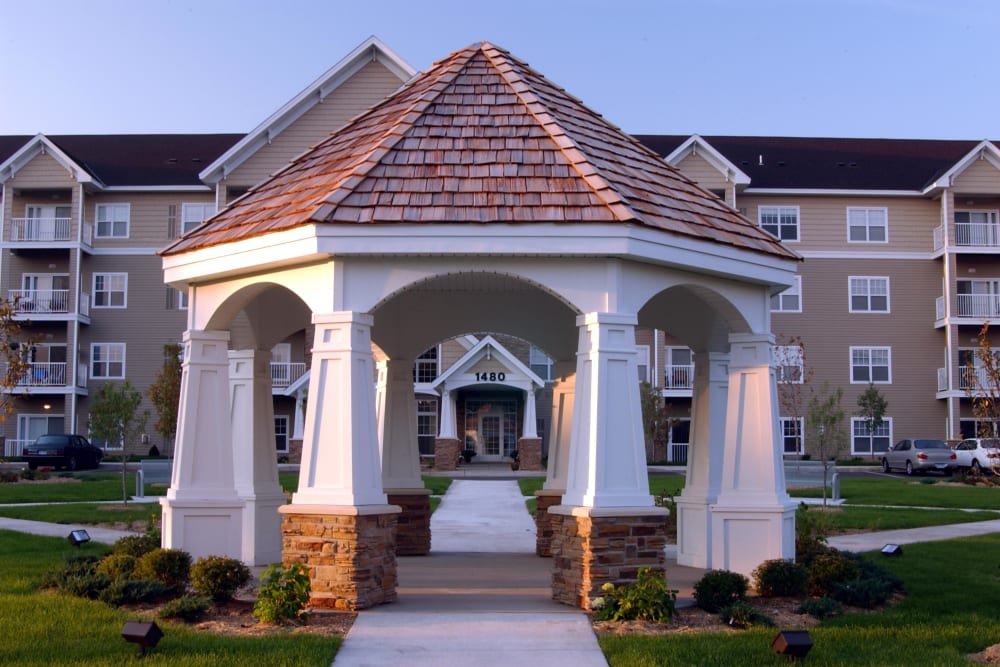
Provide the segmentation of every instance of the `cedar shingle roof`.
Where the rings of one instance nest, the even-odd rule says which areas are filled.
[[[302,156],[206,223],[162,252],[169,255],[311,224],[470,223],[630,223],[784,257],[796,257],[775,239],[701,189],[645,147],[502,49],[483,42],[454,53]]]

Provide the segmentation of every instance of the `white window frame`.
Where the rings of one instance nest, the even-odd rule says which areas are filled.
[[[886,207],[847,207],[847,243],[874,243],[883,244],[888,243],[888,211]],[[852,239],[852,231],[858,229],[864,230],[864,238]],[[872,229],[882,229],[883,239],[872,239]],[[873,221],[871,218],[881,216],[881,221]]]
[[[416,403],[417,427],[417,437],[435,437],[439,434],[438,417],[438,399],[434,398],[419,398]],[[422,423],[429,424],[429,432],[422,432],[421,427]],[[428,421],[421,422],[421,417],[430,418]]]
[[[848,276],[849,308],[849,313],[863,313],[886,314],[891,313],[891,301],[890,280],[889,276]],[[877,293],[872,287],[880,283],[884,283],[885,309],[872,309],[872,298],[883,295]],[[867,308],[856,308],[854,304],[855,296],[864,297],[867,304]],[[863,284],[864,291],[856,291],[856,287],[860,288]]]
[[[860,417],[851,417],[851,425],[850,446],[852,455],[869,456],[876,456],[888,450],[894,441],[893,436],[893,425],[892,418],[883,416],[881,424],[876,429],[876,433],[872,434],[868,432],[867,425],[865,419]],[[886,439],[886,449],[875,452],[873,440],[874,437],[881,437]],[[868,450],[859,450],[854,446],[858,438],[866,438],[868,443]]]
[[[782,449],[783,455],[801,455],[805,453],[805,429],[804,418],[800,417],[780,417],[779,422],[782,444]],[[788,451],[787,444],[789,438],[797,438],[797,448],[793,451]],[[797,422],[798,424],[798,432],[797,437],[791,427]]]
[[[414,367],[413,376],[415,384],[428,384],[432,382],[440,376],[440,362],[441,354],[438,345],[426,350],[414,360]],[[428,367],[433,363],[434,371],[434,377],[429,380],[421,380],[421,367]],[[433,358],[425,356],[431,353],[434,354]]]
[[[794,276],[794,285],[779,293],[772,296],[770,308],[772,312],[801,313],[802,307],[801,276]],[[790,307],[786,306],[786,301],[791,301],[790,297],[795,297],[795,307]]]
[[[767,205],[769,206],[758,206],[758,225],[763,229],[783,242],[799,242],[801,239],[801,223],[800,206]],[[777,220],[776,227],[777,234],[765,228],[764,219],[766,215],[776,216]],[[783,228],[794,228],[794,238],[785,238],[782,233]],[[785,216],[790,216],[794,214],[794,225],[784,224],[782,221]]]
[[[274,415],[274,427],[276,447],[276,454],[287,454],[289,451],[290,432],[288,427],[289,425],[289,417],[286,415]],[[283,449],[278,446],[279,423],[283,423],[285,447]]]
[[[100,203],[96,204],[95,211],[94,234],[95,238],[129,238],[130,220],[130,203],[115,202],[113,203]],[[124,233],[116,233],[116,225],[119,223],[124,223]],[[109,224],[110,226],[106,233],[101,234],[101,223]],[[105,220],[101,220],[103,211],[111,211],[111,217]],[[119,217],[116,213],[120,213],[124,211],[123,219]]]
[[[777,384],[802,384],[804,373],[804,356],[802,346],[791,345],[774,346],[774,354],[775,376]],[[790,372],[785,369],[791,369],[791,379],[787,377]]]
[[[638,377],[639,382],[650,382],[650,345],[636,345]]]
[[[128,280],[128,273],[122,272],[98,272],[93,274],[92,281],[92,298],[91,305],[95,308],[106,308],[110,309],[121,308],[127,308]],[[108,283],[119,278],[123,280],[123,284],[120,289],[114,289],[107,287]],[[111,305],[111,301],[112,295],[120,292],[122,295],[122,301],[121,305]],[[107,295],[107,300],[105,304],[98,304],[98,294],[103,294]],[[98,289],[98,279],[103,278],[106,285],[104,289]]]
[[[549,381],[553,380],[552,373],[552,359],[540,349],[532,345],[529,349],[529,368],[538,375],[542,380]]]
[[[892,380],[891,363],[891,346],[850,346],[849,351],[850,373],[850,384],[891,384]],[[872,352],[885,353],[886,359],[886,364],[874,364],[872,358]],[[855,379],[855,368],[866,367],[868,374],[868,379]],[[886,369],[886,379],[874,380],[874,368],[880,368],[884,366]],[[866,353],[867,357],[867,361],[863,363],[856,363],[855,353]]]
[[[119,343],[103,342],[101,343],[92,343],[90,349],[90,367],[91,379],[124,379],[126,368],[126,343]],[[121,363],[121,375],[101,374],[97,373],[97,364],[99,363],[106,368],[104,369],[110,372],[110,364],[115,363]],[[120,359],[114,358],[114,352],[118,352]],[[103,351],[99,356],[99,350]],[[104,357],[101,359],[97,358],[100,356]]]
[[[956,245],[967,246],[996,246],[1000,241],[1000,229],[998,229],[998,210],[966,209],[957,209],[953,215],[953,222],[955,226]],[[958,220],[961,215],[965,220]],[[981,215],[982,219],[978,219]]]
[[[181,235],[187,234],[216,213],[215,203],[182,203],[181,220]]]
[[[176,302],[178,310],[188,310],[189,298],[188,291],[185,289],[177,289],[177,298]]]

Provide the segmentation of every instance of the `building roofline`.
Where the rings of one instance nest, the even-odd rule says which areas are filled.
[[[925,187],[923,191],[925,195],[942,188],[950,187],[956,178],[978,159],[986,159],[996,168],[1000,171],[1000,150],[990,140],[983,140],[959,160],[949,169]]]
[[[718,151],[714,147],[698,134],[693,134],[673,151],[663,158],[671,165],[677,167],[684,158],[690,155],[699,155],[725,176],[726,180],[738,185],[746,186],[750,184],[750,177],[733,163]]]
[[[91,183],[100,188],[104,187],[103,183],[86,169],[77,163],[43,134],[39,133],[32,138],[21,148],[0,165],[0,184],[15,177],[16,173],[27,165],[32,159],[41,154],[47,154],[54,158],[59,164],[72,173],[76,181],[80,183]]]

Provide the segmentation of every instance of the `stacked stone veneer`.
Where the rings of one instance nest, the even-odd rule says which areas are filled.
[[[434,470],[441,471],[452,471],[457,468],[462,448],[462,442],[456,438],[439,438],[435,440],[434,459]]]
[[[557,515],[553,515],[548,512],[549,508],[560,504],[564,492],[560,490],[549,490],[543,489],[535,492],[536,500],[535,522],[536,526],[536,555],[542,557],[552,557],[552,543],[555,530],[554,523],[559,521],[561,517]]]
[[[430,500],[431,491],[427,489],[386,490],[389,505],[399,506],[403,511],[397,516],[396,543],[396,556],[420,556],[429,554],[431,543],[430,519],[431,517]]]
[[[624,508],[595,508],[556,506],[549,509],[548,514],[552,516],[553,537],[552,546],[553,559],[552,596],[556,601],[584,609],[590,609],[590,600],[601,595],[600,587],[609,582],[616,586],[635,583],[640,568],[648,567],[665,572],[666,519],[667,511],[662,508],[637,509],[627,507],[628,515],[620,514]]]
[[[542,460],[542,440],[539,438],[520,438],[518,442],[518,447],[519,469],[527,471],[541,471],[545,469]]]
[[[396,600],[397,571],[395,537],[399,508],[388,506],[367,507],[311,506],[286,505],[279,510],[283,515],[283,564],[302,563],[309,571],[311,583],[310,606],[318,609],[359,610]]]

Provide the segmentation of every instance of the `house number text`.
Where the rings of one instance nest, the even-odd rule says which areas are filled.
[[[476,381],[488,382],[505,381],[505,373],[501,372],[485,372],[479,373],[475,373]]]

